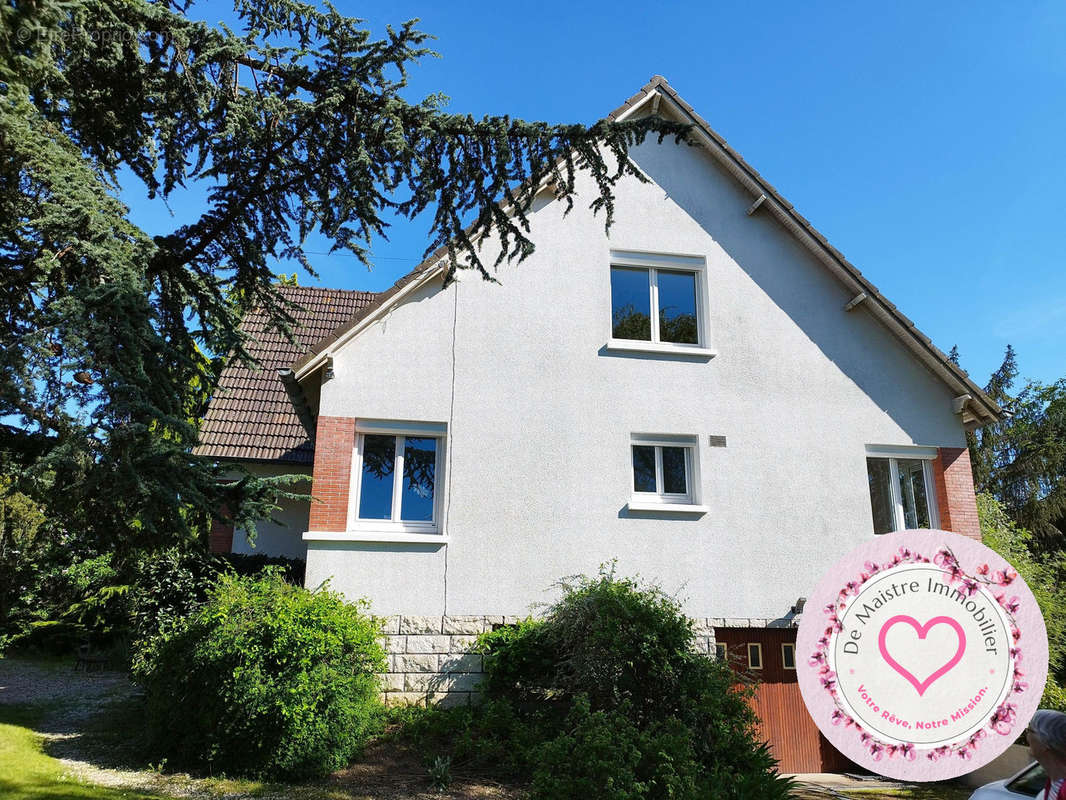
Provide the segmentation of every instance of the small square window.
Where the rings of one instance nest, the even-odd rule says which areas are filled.
[[[867,464],[874,534],[878,534],[907,529],[933,528],[937,525],[931,462],[932,458],[928,451],[916,451],[915,457],[880,456],[868,451]]]
[[[715,655],[717,659],[721,661],[725,661],[727,657],[727,646],[725,643],[717,642],[715,644]]]
[[[696,438],[685,436],[659,436],[634,435],[631,447],[632,487],[631,507],[672,505],[676,506],[695,507],[697,500],[698,475]]]
[[[761,670],[763,668],[761,644],[757,643],[747,643],[748,664],[749,668]]]
[[[782,643],[782,664],[784,669],[789,670],[795,670],[795,643]]]
[[[439,485],[442,462],[443,434],[436,425],[408,423],[409,427],[384,423],[370,423],[366,429],[358,430],[353,457],[352,485],[349,528],[365,530],[396,529],[427,533],[439,532]]]

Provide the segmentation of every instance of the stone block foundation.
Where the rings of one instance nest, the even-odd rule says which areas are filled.
[[[383,632],[389,671],[383,677],[385,705],[462,705],[474,702],[479,698],[478,686],[484,674],[482,656],[474,651],[477,636],[501,626],[518,623],[522,617],[498,615],[427,616],[398,615],[384,618]],[[760,628],[774,623],[768,620],[725,620],[717,618],[696,618],[695,623],[697,652],[714,656],[715,650],[715,626],[743,623],[746,628],[754,622],[761,622]]]

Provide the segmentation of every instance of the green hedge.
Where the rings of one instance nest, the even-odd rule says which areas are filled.
[[[361,606],[346,603],[339,595],[327,590],[312,592],[284,581],[277,568],[270,568],[254,578],[223,574],[208,594],[207,601],[149,643],[137,662],[136,678],[144,688],[150,740],[155,750],[173,765],[235,775],[288,779],[322,775],[346,765],[380,724],[381,714],[377,674],[385,671],[385,654],[378,639],[380,628]]]

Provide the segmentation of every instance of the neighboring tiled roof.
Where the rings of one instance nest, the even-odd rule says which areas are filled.
[[[269,329],[266,315],[258,309],[247,314],[240,326],[249,337],[247,349],[261,364],[259,370],[252,370],[238,359],[233,359],[225,366],[202,423],[199,446],[194,450],[196,454],[215,458],[307,464],[313,463],[313,431],[305,413],[303,422],[288,390],[278,374],[279,368],[287,368],[312,345],[349,320],[375,300],[375,293],[311,287],[282,286],[278,291],[301,308],[290,311],[297,321],[292,331],[298,342],[291,342],[277,329]]]

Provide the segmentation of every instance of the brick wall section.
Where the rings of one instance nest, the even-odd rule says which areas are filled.
[[[934,467],[936,489],[941,528],[980,541],[981,537],[971,465],[968,449],[964,448],[939,448]]]
[[[232,524],[225,523],[217,519],[212,519],[209,535],[209,551],[213,553],[228,553],[232,552],[232,548],[234,528]],[[223,510],[224,515],[229,512]]]
[[[310,506],[309,529],[313,531],[346,531],[351,468],[355,438],[355,418],[319,416],[317,423],[314,456],[314,463],[311,493],[314,499]]]

